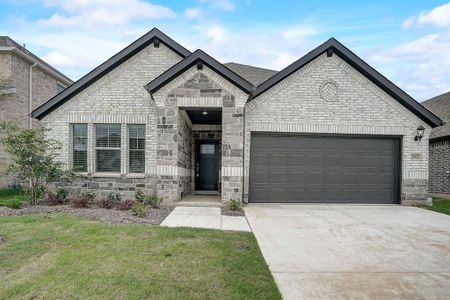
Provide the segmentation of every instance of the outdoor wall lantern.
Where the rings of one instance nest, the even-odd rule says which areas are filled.
[[[425,128],[421,125],[417,128],[417,134],[414,139],[414,141],[420,141],[424,135]]]

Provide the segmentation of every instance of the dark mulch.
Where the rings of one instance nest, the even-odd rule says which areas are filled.
[[[39,205],[35,206],[29,206],[18,209],[13,209],[5,207],[0,207],[0,216],[16,216],[32,214],[64,213],[74,215],[89,220],[96,221],[107,224],[147,224],[158,225],[170,214],[173,209],[172,207],[161,206],[159,209],[149,209],[147,217],[141,218],[133,215],[131,211],[125,211],[113,209],[91,208],[74,208],[68,205],[50,206]]]
[[[228,207],[227,206],[223,206],[222,208],[221,206],[221,214],[227,216],[245,216],[245,213],[243,209],[242,208],[238,210],[232,210]]]

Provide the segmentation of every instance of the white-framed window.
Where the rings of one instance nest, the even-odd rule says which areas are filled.
[[[87,153],[88,137],[88,133],[87,124],[72,124],[72,167],[74,171],[79,172],[87,172]]]
[[[129,154],[128,158],[129,162],[129,173],[144,173],[145,169],[145,125],[136,125],[128,125],[128,148]]]
[[[121,169],[121,124],[95,124],[95,140],[96,172],[103,172],[120,173]]]

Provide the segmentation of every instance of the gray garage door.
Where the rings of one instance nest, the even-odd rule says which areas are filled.
[[[250,184],[249,202],[292,202],[315,203],[398,203],[399,198],[400,142],[399,138],[386,138],[359,136],[321,136],[311,135],[305,136],[289,135],[252,134],[251,139]]]

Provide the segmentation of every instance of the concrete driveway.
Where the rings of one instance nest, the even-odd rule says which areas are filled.
[[[285,299],[426,299],[450,299],[450,217],[445,215],[413,207],[395,206],[339,205],[276,205],[250,204],[245,209],[249,223],[256,237],[265,258]]]

